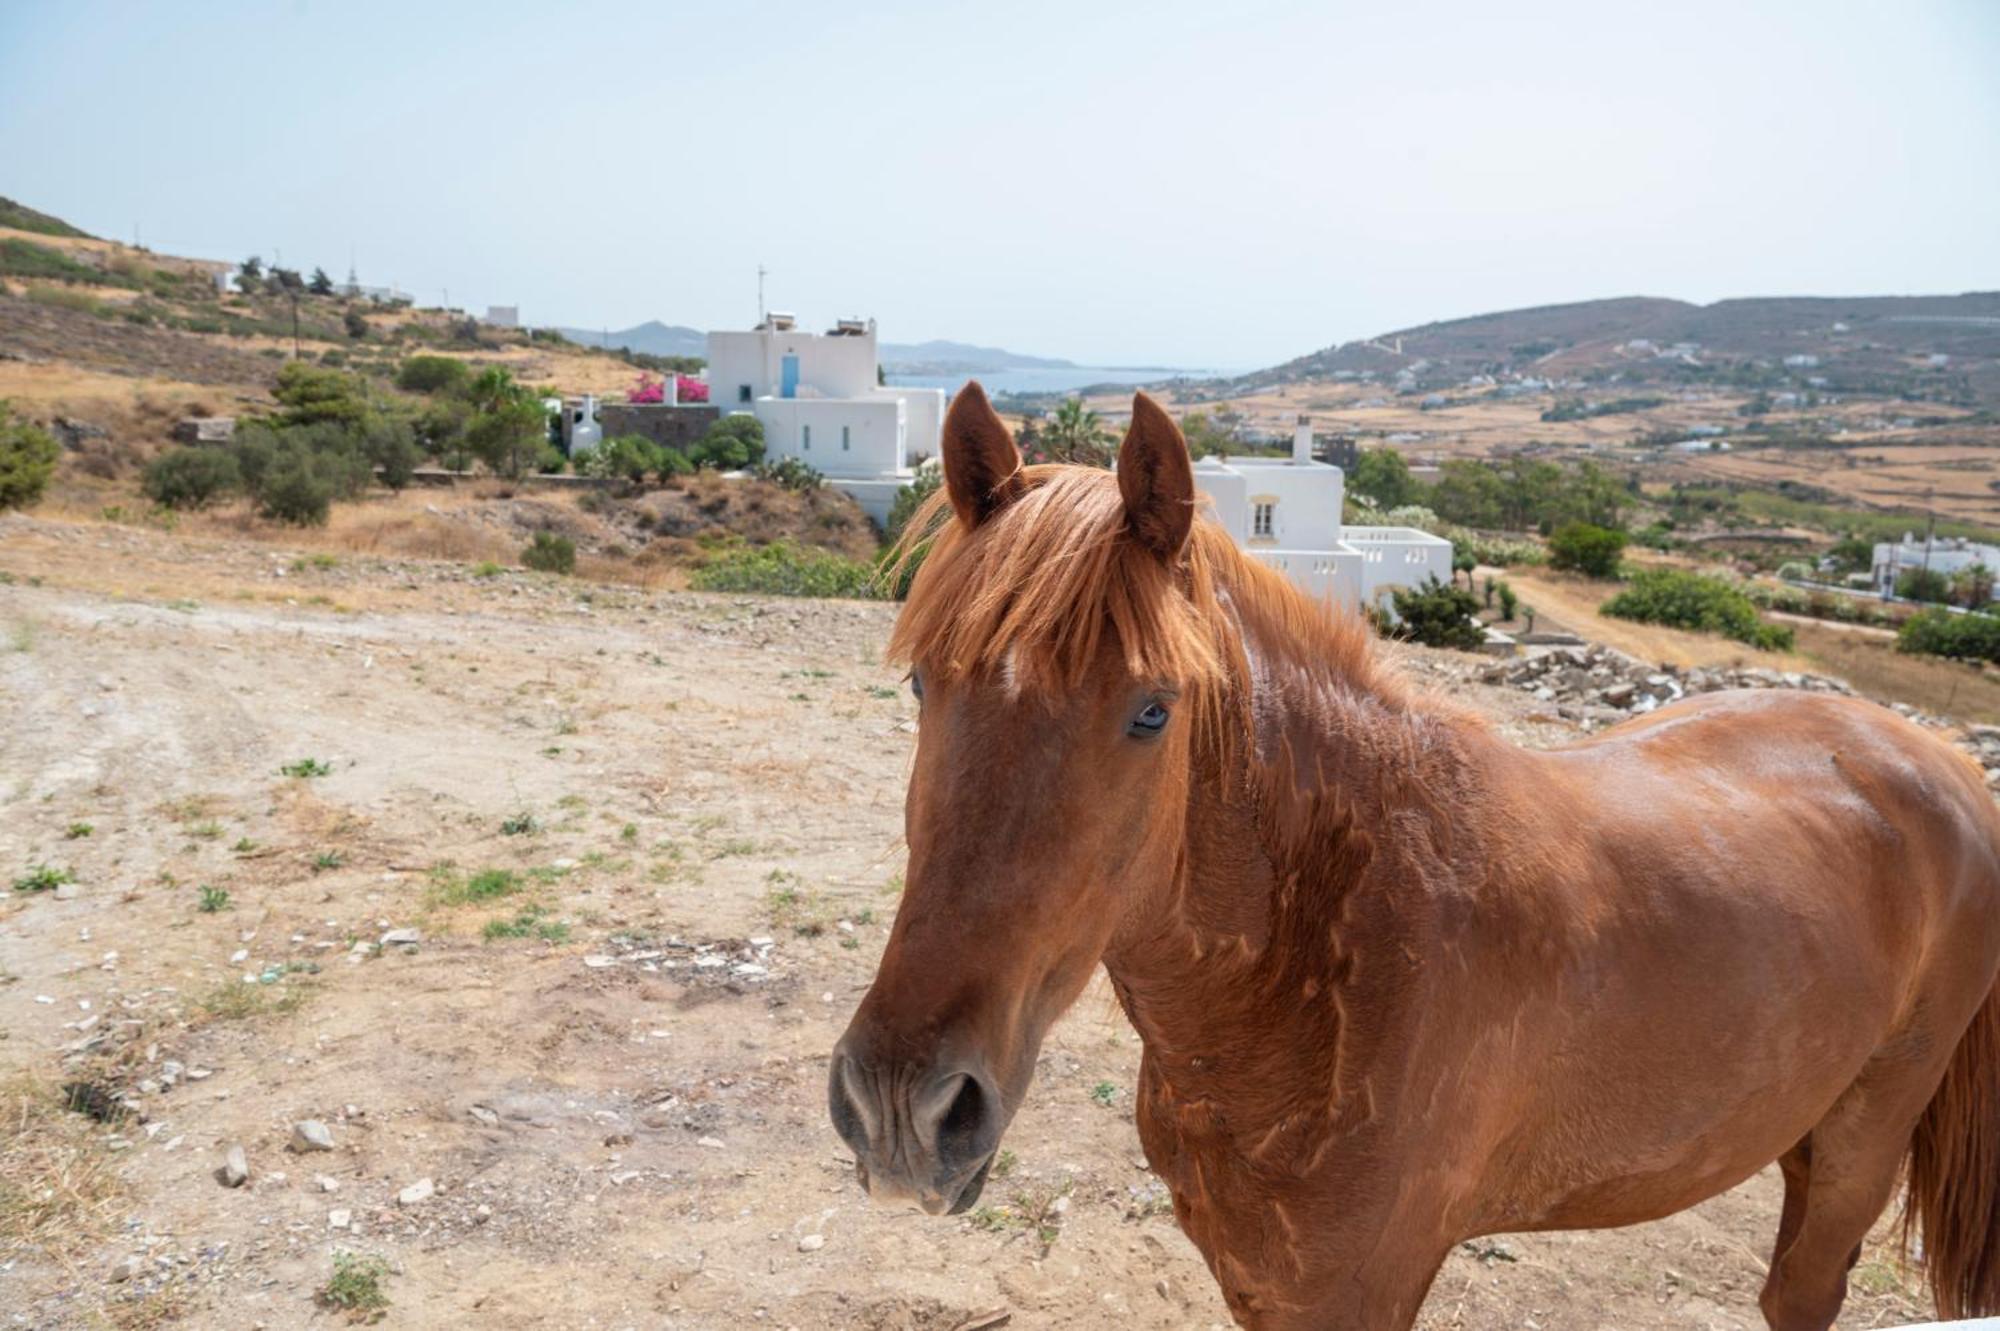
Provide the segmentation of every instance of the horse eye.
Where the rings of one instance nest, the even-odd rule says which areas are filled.
[[[920,674],[913,672],[910,677],[910,685],[911,691],[916,700],[921,701],[923,697],[923,686]]]
[[[1171,713],[1157,700],[1148,704],[1128,725],[1128,735],[1142,739],[1156,738],[1164,729]]]

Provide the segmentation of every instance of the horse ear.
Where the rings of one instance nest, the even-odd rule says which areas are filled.
[[[968,528],[974,528],[1024,492],[1020,453],[1004,424],[990,404],[979,382],[970,380],[952,400],[943,425],[941,449],[945,484],[958,519]]]
[[[1166,561],[1178,557],[1189,535],[1195,507],[1195,493],[1189,449],[1172,417],[1146,394],[1140,391],[1134,398],[1131,425],[1118,453],[1117,474],[1128,527],[1135,539]]]

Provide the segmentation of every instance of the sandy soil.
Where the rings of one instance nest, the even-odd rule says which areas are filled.
[[[900,813],[914,708],[880,655],[891,607],[650,593],[414,560],[306,559],[266,546],[13,516],[0,523],[0,869],[9,880],[38,863],[74,871],[75,883],[0,901],[0,1062],[16,1136],[1,1143],[0,1311],[19,1326],[281,1328],[338,1323],[313,1302],[341,1251],[386,1259],[387,1326],[957,1328],[1006,1312],[1010,1327],[1210,1327],[1227,1316],[1140,1154],[1129,1112],[1138,1045],[1100,982],[1052,1035],[984,1211],[947,1221],[869,1207],[822,1108],[826,1054],[871,975],[901,883]],[[1484,1241],[1453,1254],[1426,1305],[1425,1328],[1751,1328],[1779,1191],[1770,1172],[1686,1215],[1625,1231]],[[1527,699],[1468,683],[1469,658],[1407,650],[1408,669],[1493,712],[1510,735],[1545,744],[1568,732],[1522,715]],[[1843,1327],[1893,1326],[1923,1311],[1878,1249],[1868,1253]],[[66,1079],[140,1088],[143,1118],[102,1126],[50,1106]],[[95,1170],[111,1189],[37,1214],[29,1203]],[[292,1123],[325,1121],[332,1152],[287,1152]],[[251,1179],[229,1189],[215,1175],[232,1143],[245,1148]],[[375,946],[386,931],[409,927],[419,944]],[[435,1195],[402,1205],[397,1194],[428,1178]],[[202,911],[202,888],[227,891],[226,907]],[[280,775],[310,757],[325,776]]]

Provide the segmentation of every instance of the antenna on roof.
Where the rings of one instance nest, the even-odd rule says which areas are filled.
[[[761,326],[766,322],[765,291],[765,279],[768,271],[760,261],[757,268],[758,289],[757,306],[757,325]]]

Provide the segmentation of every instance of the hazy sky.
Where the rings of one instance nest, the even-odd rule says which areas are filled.
[[[1154,3],[1139,5],[738,3],[691,5],[272,3],[117,4],[0,0],[0,191],[104,234],[210,258],[259,254],[344,275],[351,248],[364,281],[398,283],[427,303],[519,303],[526,321],[619,327],[651,318],[701,327],[746,325],[756,312],[756,266],[769,265],[769,303],[810,323],[872,313],[889,341],[950,337],[1094,363],[1246,368],[1400,326],[1514,306],[1596,297],[1947,292],[2000,287],[2000,0],[1654,4]]]

